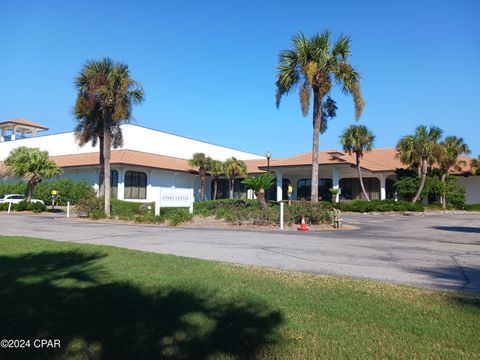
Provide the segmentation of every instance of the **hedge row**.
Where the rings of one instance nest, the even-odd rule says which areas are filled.
[[[170,208],[162,209],[160,216],[154,216],[154,207],[155,203],[145,203],[124,201],[116,199],[111,199],[111,216],[121,220],[133,221],[141,223],[162,223],[168,221],[170,225],[175,226],[192,220],[193,216],[186,208]],[[81,199],[77,205],[77,212],[94,219],[105,218],[104,209],[104,200],[93,195]]]
[[[222,200],[194,202],[194,214],[202,216],[214,216],[219,219],[224,219],[231,224],[242,225],[248,224],[259,225],[278,225],[280,221],[280,207],[278,203],[270,204],[264,209],[260,209],[257,200],[241,199],[222,199]],[[302,215],[305,216],[306,222],[310,224],[316,224],[331,223],[331,213],[332,207],[330,203],[326,202],[321,202],[316,204],[304,201],[297,201],[289,205],[285,205],[284,212],[284,221],[286,225],[291,225],[300,223]]]
[[[42,200],[45,204],[50,205],[51,203],[51,193],[53,189],[59,192],[56,201],[56,205],[66,205],[69,201],[73,206],[81,199],[93,194],[94,194],[94,189],[88,182],[84,180],[77,182],[70,179],[61,179],[54,181],[43,181],[35,187],[33,198]],[[0,194],[25,194],[26,190],[26,183],[22,181],[10,183],[0,183]]]
[[[12,202],[11,210],[16,211],[31,211],[35,213],[39,213],[42,212],[47,211],[47,208],[44,204],[40,203],[31,203],[24,201],[22,201],[14,205]],[[8,211],[9,204],[7,203],[4,203],[0,204],[0,211]]]
[[[413,204],[413,203],[403,201],[385,200],[374,200],[370,201],[362,200],[352,200],[335,204],[335,207],[342,211],[357,212],[385,212],[394,211],[401,212],[405,211],[420,212],[424,211],[424,205],[417,203]]]

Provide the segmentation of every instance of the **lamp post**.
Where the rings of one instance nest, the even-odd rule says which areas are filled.
[[[268,149],[265,155],[267,159],[267,172],[270,172],[270,163],[271,153]]]

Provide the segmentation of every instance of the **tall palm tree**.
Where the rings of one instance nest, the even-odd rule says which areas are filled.
[[[231,157],[224,162],[224,172],[225,176],[229,179],[229,198],[232,199],[234,198],[234,188],[235,180],[237,176],[242,176],[246,175],[247,171],[246,165],[243,161],[239,160],[234,157]]]
[[[479,174],[480,172],[480,156],[477,156],[479,157],[475,159],[475,158],[470,161],[470,165],[472,174],[475,175]]]
[[[100,110],[97,103],[93,107],[88,103],[86,95],[79,91],[74,109],[74,115],[78,122],[74,130],[76,139],[78,143],[81,147],[90,142],[93,147],[99,144],[99,178],[98,182],[99,186],[98,196],[100,197],[104,196],[104,158],[103,123]],[[112,143],[113,148],[117,148],[123,146],[123,135],[118,122],[113,124],[111,129]]]
[[[203,153],[195,153],[191,156],[193,157],[188,161],[190,166],[194,167],[198,167],[198,171],[200,176],[201,186],[200,185],[201,191],[201,201],[205,200],[205,181],[206,169],[208,165],[209,161],[209,158]]]
[[[365,189],[362,176],[360,162],[361,158],[363,158],[364,153],[372,150],[375,137],[371,131],[367,127],[363,125],[352,125],[343,132],[340,138],[344,150],[350,154],[355,153],[356,158],[356,162],[359,179],[362,191],[367,201],[371,201],[370,200],[369,196]]]
[[[412,135],[403,137],[397,144],[397,157],[405,164],[411,167],[419,160],[419,172],[421,175],[421,181],[417,192],[412,201],[412,203],[416,203],[420,197],[424,187],[428,168],[433,165],[438,155],[438,152],[440,148],[438,143],[443,133],[441,129],[435,126],[430,126],[429,130],[426,126],[421,126],[417,127],[413,136]]]
[[[466,165],[466,161],[459,161],[458,159],[461,154],[469,154],[470,150],[468,146],[461,137],[451,136],[447,136],[440,144],[440,148],[437,154],[437,162],[439,166],[441,174],[442,190],[442,207],[446,210],[446,194],[445,181],[450,169],[454,169],[456,170],[461,169],[460,165]]]
[[[212,177],[213,183],[214,189],[213,187],[213,191],[212,200],[216,200],[217,196],[218,186],[218,180],[219,176],[223,173],[223,163],[220,161],[209,158],[209,161],[207,167],[207,171]]]
[[[27,183],[26,201],[30,203],[35,188],[43,179],[47,179],[62,173],[62,171],[56,164],[56,163],[49,159],[49,155],[47,151],[42,151],[37,148],[29,148],[22,146],[12,150],[4,162],[5,171],[7,175],[18,177],[25,179]]]
[[[110,165],[111,149],[114,144],[117,134],[122,131],[119,126],[122,122],[127,122],[131,119],[132,105],[141,103],[144,98],[144,92],[139,83],[131,79],[127,64],[117,63],[113,62],[110,58],[105,58],[100,61],[88,61],[83,67],[80,73],[75,80],[75,84],[78,90],[79,95],[85,99],[85,103],[92,112],[98,111],[98,118],[101,123],[103,134],[104,183],[105,203],[104,209],[107,216],[110,216],[110,198],[111,194],[110,179]]]
[[[360,75],[348,61],[351,55],[350,46],[350,37],[341,35],[332,45],[330,41],[330,32],[325,32],[308,37],[301,33],[293,37],[293,49],[280,51],[276,85],[277,87],[276,100],[277,109],[283,95],[287,94],[299,85],[300,102],[303,115],[308,116],[311,96],[313,92],[313,133],[312,158],[311,201],[318,202],[318,168],[319,134],[326,130],[326,119],[323,109],[325,105],[324,100],[328,95],[334,84],[341,86],[343,92],[353,96],[355,107],[355,115],[356,119],[360,118],[365,103],[362,97],[360,89]]]

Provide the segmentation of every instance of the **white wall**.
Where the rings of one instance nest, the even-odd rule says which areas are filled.
[[[187,159],[191,157],[194,152],[202,152],[209,156],[222,161],[233,156],[243,160],[248,159],[262,159],[263,157],[255,154],[237,150],[200,141],[155,130],[149,129],[134,125],[122,125],[124,141],[123,149],[139,151]],[[65,155],[98,152],[98,144],[95,148],[89,144],[79,147],[72,132],[59,134],[42,136],[5,142],[0,143],[0,161],[4,160],[8,155],[12,149],[20,146],[35,147],[48,151],[51,156]]]
[[[471,176],[467,177],[458,177],[458,184],[465,188],[466,202],[468,204],[480,204],[480,176]]]

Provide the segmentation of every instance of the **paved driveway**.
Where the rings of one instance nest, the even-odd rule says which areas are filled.
[[[56,219],[51,215],[30,216],[1,214],[0,219],[1,235],[24,235],[63,241],[108,245],[153,252],[172,254],[197,258],[315,273],[357,277],[448,290],[458,290],[480,294],[480,215],[468,214],[440,214],[420,216],[384,215],[346,215],[343,220],[359,228],[351,231],[328,231],[304,234],[296,233],[261,232],[171,228],[150,226],[119,224],[107,224]]]

